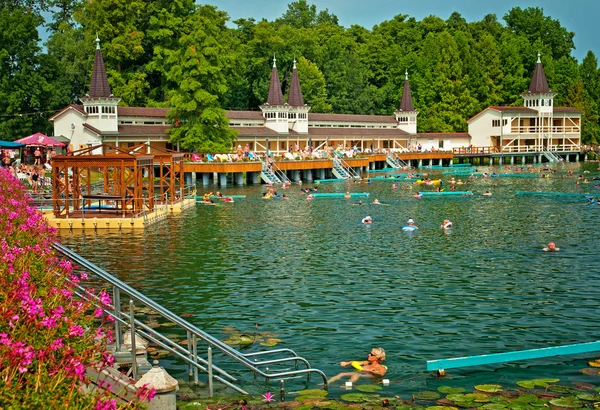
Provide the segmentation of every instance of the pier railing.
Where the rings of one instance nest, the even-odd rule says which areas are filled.
[[[135,353],[135,334],[161,347],[187,364],[190,377],[193,376],[194,383],[198,384],[198,371],[208,374],[208,386],[209,396],[213,396],[213,382],[217,381],[242,394],[248,394],[238,383],[237,379],[222,368],[214,364],[213,350],[223,355],[223,364],[226,364],[225,358],[229,358],[243,367],[266,379],[284,379],[305,375],[310,379],[310,374],[316,374],[322,378],[324,387],[328,387],[326,375],[320,370],[311,368],[307,360],[299,356],[292,350],[286,348],[243,354],[225,343],[200,329],[136,290],[70,249],[56,242],[54,249],[74,262],[79,270],[85,270],[93,275],[95,280],[100,280],[103,286],[112,287],[113,298],[112,305],[104,311],[115,319],[115,354],[125,354],[122,338],[124,328],[129,328],[132,335],[131,351]],[[165,320],[184,330],[187,335],[187,343],[183,346],[142,321],[142,316],[135,316],[135,306],[140,307],[140,305],[159,315]],[[294,369],[277,372],[269,372],[268,368],[260,369],[270,365],[290,364],[294,364]],[[81,284],[74,284],[78,290],[77,296],[90,300],[96,298]],[[199,341],[204,343],[206,355],[206,360],[199,352]],[[133,376],[137,375],[137,360],[132,360]],[[122,307],[121,300],[126,298],[130,299],[124,310]],[[306,368],[301,369],[297,368],[301,362]]]

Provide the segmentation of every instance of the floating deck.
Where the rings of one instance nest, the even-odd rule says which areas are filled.
[[[344,197],[347,195],[344,193],[312,193],[313,197]],[[352,197],[368,197],[370,194],[367,192],[362,192],[358,193],[350,193],[351,198]]]
[[[423,196],[471,196],[474,194],[470,191],[446,191],[436,192],[438,191],[430,192],[423,192],[419,191],[419,194]]]

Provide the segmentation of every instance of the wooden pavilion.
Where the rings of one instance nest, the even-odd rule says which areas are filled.
[[[129,148],[120,148],[105,144],[74,151],[72,156],[60,155],[54,157],[52,163],[53,208],[55,218],[83,217],[106,218],[114,218],[115,214],[122,217],[137,217],[154,210],[154,155],[134,152]],[[92,175],[102,172],[102,181],[92,182]],[[93,152],[102,152],[105,154],[99,155]]]
[[[158,201],[163,204],[173,204],[180,201],[184,198],[184,171],[185,153],[152,146],[145,143],[128,148],[129,152],[140,153],[146,151],[153,156],[154,166],[154,176],[159,181],[155,183],[154,190],[156,192]]]

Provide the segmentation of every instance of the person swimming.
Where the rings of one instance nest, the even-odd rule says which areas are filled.
[[[370,216],[366,216],[366,217],[362,219],[362,223],[365,224],[372,224],[372,218]]]
[[[347,191],[344,197],[346,199],[352,198],[351,197],[351,196],[349,192]]]
[[[554,242],[549,242],[547,246],[548,247],[543,248],[544,251],[548,252],[559,251],[560,249],[561,248],[557,248]]]
[[[452,222],[450,220],[446,219],[445,219],[440,227],[442,229],[447,229],[452,227]]]
[[[373,202],[373,204],[381,204],[381,202],[376,198]]]
[[[344,361],[340,362],[340,366],[344,367],[351,366],[359,372],[343,372],[335,376],[328,381],[328,385],[344,377],[349,377],[349,381],[353,383],[362,377],[384,376],[388,368],[381,363],[386,360],[386,354],[384,348],[372,348],[366,361]]]

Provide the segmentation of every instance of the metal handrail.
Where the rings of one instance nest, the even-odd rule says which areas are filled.
[[[349,165],[341,158],[336,156],[334,156],[334,164],[337,160],[338,161],[338,165],[340,165],[349,176],[351,178],[356,178],[356,179],[360,178],[360,175]]]
[[[104,281],[112,285],[114,290],[118,290],[115,298],[115,308],[119,310],[118,314],[113,316],[118,319],[122,316],[132,319],[120,310],[119,296],[122,291],[131,298],[136,300],[155,311],[165,318],[175,323],[188,332],[188,340],[190,335],[207,343],[209,348],[215,348],[253,372],[267,379],[286,377],[305,374],[309,379],[312,372],[322,376],[325,388],[327,388],[327,377],[321,370],[311,368],[307,360],[298,356],[292,349],[279,349],[254,353],[243,354],[235,349],[205,332],[183,319],[94,264],[63,245],[56,243],[52,246],[59,252],[96,275]],[[267,373],[261,370],[256,366],[274,363],[280,363],[294,360],[297,369],[298,362],[304,363],[308,368],[274,373]],[[198,360],[203,364],[208,365],[206,369],[198,363],[190,363],[195,367],[208,372],[211,384],[212,377],[243,394],[248,394],[244,390],[227,382],[219,377],[212,376],[212,370],[221,370],[212,365],[211,361],[200,360],[192,351],[188,343],[187,355]],[[151,331],[152,335],[149,334],[150,330],[145,326],[140,326],[148,332],[144,332],[136,329],[138,333],[160,345],[167,350],[189,362],[189,360],[184,358],[185,354],[178,352],[179,348],[175,349],[151,336],[157,334],[156,330]],[[250,357],[261,355],[277,354],[286,353],[293,355],[291,357],[255,362],[250,361]],[[121,320],[115,320],[115,335],[121,335]]]

